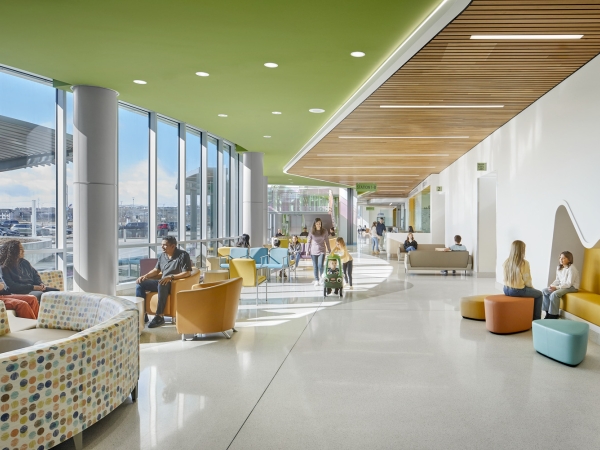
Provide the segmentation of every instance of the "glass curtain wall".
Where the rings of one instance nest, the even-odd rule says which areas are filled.
[[[149,188],[148,184],[149,174],[149,116],[147,112],[120,105],[118,113],[118,155],[118,215],[119,267],[119,282],[133,281],[140,276],[139,270],[140,260],[148,257],[149,249],[147,245],[135,246],[135,244],[145,244],[149,242]]]
[[[185,237],[179,244],[189,251],[197,265],[204,265],[205,257],[216,251],[217,245],[229,245],[229,237],[236,238],[241,228],[241,159],[232,145],[191,126],[186,127],[185,159],[180,162],[179,133],[180,123],[126,103],[119,102],[118,133],[118,192],[117,215],[119,283],[133,282],[140,274],[140,260],[155,255],[164,234],[177,235],[178,227]],[[67,289],[72,288],[72,247],[74,187],[73,144],[73,93],[52,88],[52,80],[0,66],[0,199],[0,241],[15,237],[23,239],[27,257],[38,270],[61,269],[65,271]],[[178,184],[181,171],[186,173],[185,224],[178,224]],[[65,202],[61,214],[57,215],[59,200],[63,195]],[[57,154],[65,164],[65,171],[57,166]],[[156,217],[156,230],[149,228]],[[64,213],[65,223],[56,219]],[[63,146],[60,137],[66,136]]]

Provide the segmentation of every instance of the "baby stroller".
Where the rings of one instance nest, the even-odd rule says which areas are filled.
[[[328,296],[328,290],[334,289],[338,291],[341,298],[343,294],[343,279],[341,258],[336,254],[330,254],[325,261],[323,278],[324,282],[324,296]]]

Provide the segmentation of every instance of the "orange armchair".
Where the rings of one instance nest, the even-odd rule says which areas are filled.
[[[201,273],[199,269],[193,266],[190,276],[186,278],[175,280],[171,283],[171,290],[163,314],[172,317],[175,322],[176,318],[176,314],[178,303],[178,298],[181,291],[192,289],[192,286],[198,283]],[[146,294],[145,304],[147,313],[155,314],[158,303],[158,292],[150,292]]]
[[[182,340],[186,339],[186,334],[194,334],[223,333],[229,340],[230,336],[226,331],[231,330],[235,331],[235,324],[242,287],[242,277],[211,283],[193,285],[193,289],[179,292],[176,315],[176,328],[178,333],[182,335]]]

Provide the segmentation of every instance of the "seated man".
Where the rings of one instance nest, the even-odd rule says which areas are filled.
[[[309,234],[307,230],[307,227],[303,227],[302,230],[301,234],[300,232],[300,237],[308,237]]]
[[[281,229],[278,229],[276,234],[275,237],[282,237],[285,235],[283,234]]]
[[[456,235],[454,238],[455,244],[451,246],[444,249],[444,251],[467,251],[466,246],[462,245],[461,242],[462,239],[460,235]],[[446,270],[441,271],[442,274],[446,274],[449,272]],[[453,269],[453,274],[456,273],[455,269],[454,271]]]
[[[137,279],[136,296],[141,298],[145,298],[147,292],[158,292],[158,303],[155,316],[148,326],[150,328],[158,327],[165,323],[163,314],[170,291],[172,281],[178,279],[186,278],[191,275],[192,267],[190,256],[186,251],[177,248],[177,239],[173,236],[166,236],[162,241],[161,245],[163,252],[159,257],[155,268],[146,274]],[[162,273],[161,280],[149,279],[158,275]]]

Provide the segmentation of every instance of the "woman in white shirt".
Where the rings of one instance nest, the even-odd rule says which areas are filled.
[[[556,274],[556,280],[548,287],[543,290],[543,302],[542,309],[546,312],[545,319],[559,319],[560,298],[567,293],[578,291],[580,283],[580,276],[578,271],[573,264],[573,256],[571,252],[565,251],[560,254],[559,263]]]

